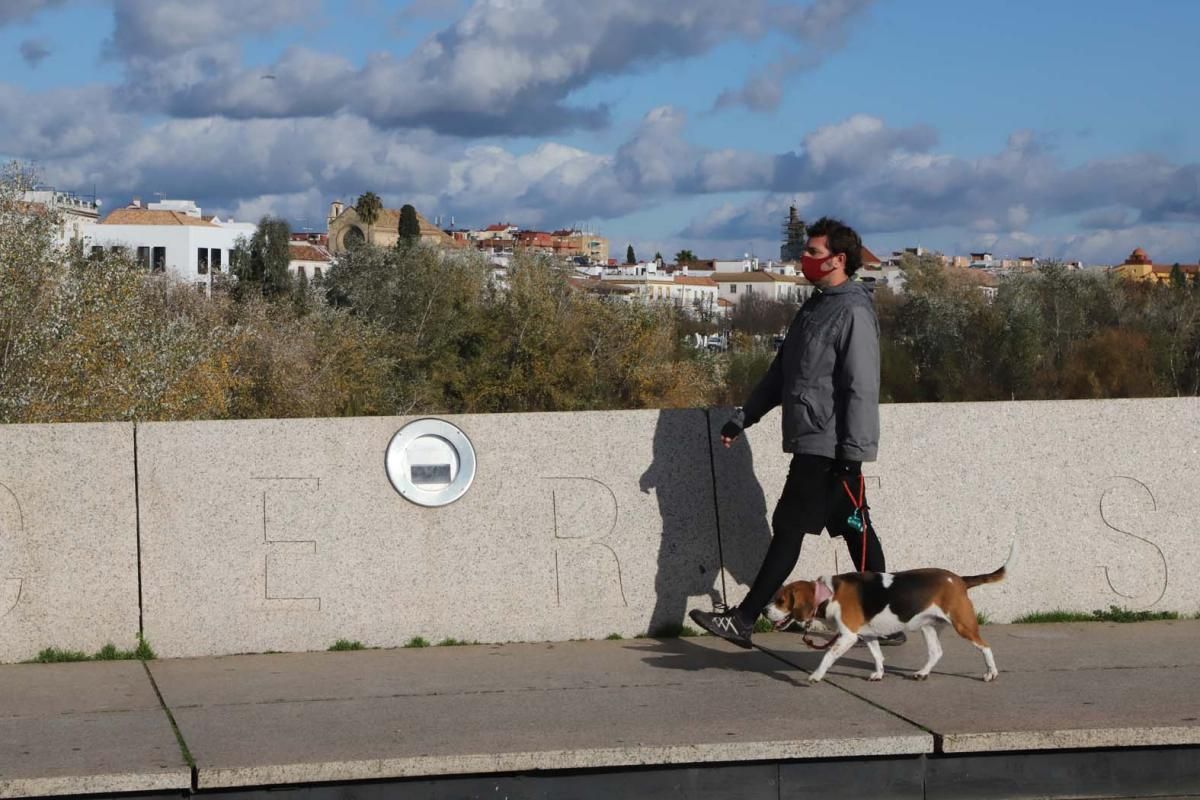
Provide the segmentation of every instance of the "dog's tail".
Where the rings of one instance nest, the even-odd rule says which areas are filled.
[[[1014,537],[1006,562],[996,570],[988,574],[968,576],[963,576],[964,585],[969,589],[979,585],[993,583],[1001,581],[1005,578],[1009,567],[1013,563],[1018,550],[1017,545],[1017,541]]]

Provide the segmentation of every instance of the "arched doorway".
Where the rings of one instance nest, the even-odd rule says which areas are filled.
[[[343,249],[349,250],[354,249],[364,244],[366,240],[363,231],[356,226],[349,226],[343,235],[342,240]]]

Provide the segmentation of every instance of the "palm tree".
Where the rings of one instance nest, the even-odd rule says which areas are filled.
[[[371,227],[378,218],[383,205],[379,196],[371,190],[359,196],[355,205],[355,211],[361,221],[367,225],[367,241],[371,243]]]

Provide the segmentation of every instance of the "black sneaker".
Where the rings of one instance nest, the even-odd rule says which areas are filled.
[[[719,613],[702,611],[697,609],[690,612],[689,617],[706,631],[748,650],[752,647],[751,641],[752,625],[742,622],[733,610]]]

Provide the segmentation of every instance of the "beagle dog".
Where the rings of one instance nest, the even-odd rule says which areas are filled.
[[[925,680],[943,654],[936,627],[949,622],[957,633],[982,651],[986,667],[982,680],[991,682],[998,674],[991,649],[980,636],[976,613],[966,590],[979,585],[1002,581],[1013,556],[1011,552],[1005,565],[987,575],[961,576],[943,569],[929,568],[890,573],[857,572],[819,578],[815,581],[797,581],[781,587],[764,613],[779,631],[796,621],[806,626],[819,616],[834,625],[838,634],[816,670],[809,677],[810,684],[821,681],[830,667],[861,637],[875,661],[875,670],[867,680],[880,681],[884,674],[883,656],[877,639],[903,631],[921,630],[928,649],[927,663],[911,677],[917,680]]]

